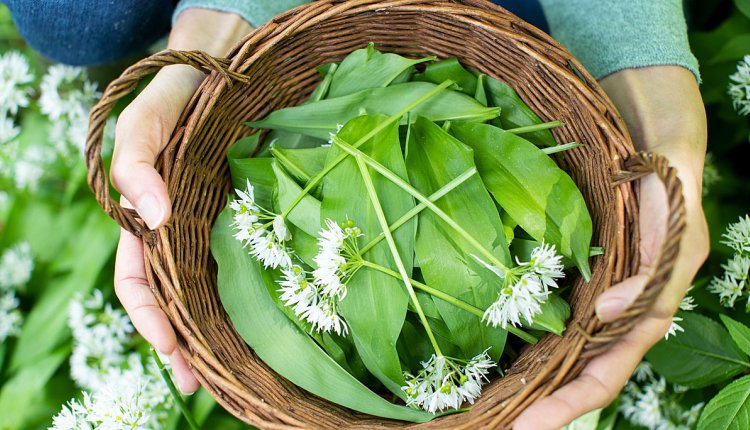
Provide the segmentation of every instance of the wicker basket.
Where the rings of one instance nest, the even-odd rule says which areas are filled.
[[[608,97],[577,61],[551,37],[487,1],[365,0],[339,1],[315,1],[285,13],[248,35],[224,60],[196,52],[163,51],[137,63],[112,82],[91,114],[87,148],[88,182],[105,211],[128,231],[144,239],[146,270],[154,293],[176,329],[180,347],[201,383],[236,417],[261,428],[380,428],[393,427],[470,429],[507,427],[527,405],[575,377],[591,357],[607,349],[646,312],[670,276],[685,221],[680,183],[664,159],[648,154],[635,154],[624,125]],[[593,244],[605,247],[605,255],[593,258],[591,283],[576,279],[571,300],[573,315],[563,338],[549,335],[536,345],[527,347],[502,379],[493,380],[469,412],[451,415],[420,425],[376,418],[349,410],[307,393],[279,376],[258,359],[234,329],[217,297],[217,269],[209,251],[209,232],[231,189],[225,151],[235,140],[251,132],[242,122],[263,118],[273,110],[303,102],[318,82],[315,66],[338,59],[372,41],[382,50],[409,56],[457,56],[467,66],[509,83],[543,120],[563,120],[567,125],[553,131],[558,141],[584,141],[585,146],[568,152],[557,160],[580,187],[592,215],[594,227]],[[189,64],[210,74],[187,106],[157,164],[173,201],[173,217],[167,226],[150,232],[135,213],[113,202],[101,157],[103,127],[116,101],[134,90],[140,79],[169,64]],[[653,172],[664,181],[669,198],[670,212],[667,240],[653,277],[642,296],[619,321],[601,324],[594,314],[594,300],[603,290],[636,272],[639,264],[638,205],[636,179]]]

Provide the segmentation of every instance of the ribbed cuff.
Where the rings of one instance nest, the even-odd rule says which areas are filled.
[[[303,0],[183,0],[178,3],[173,15],[173,22],[183,10],[190,8],[198,8],[215,10],[223,12],[235,13],[243,18],[252,26],[257,28],[265,23],[278,14],[308,2]]]
[[[549,23],[552,36],[561,43],[598,79],[623,69],[661,65],[677,65],[689,69],[700,84],[700,77],[697,60],[690,50],[685,19],[681,0],[540,0]]]

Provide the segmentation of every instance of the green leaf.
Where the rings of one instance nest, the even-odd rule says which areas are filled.
[[[731,337],[735,343],[745,354],[750,355],[750,328],[743,324],[731,318],[724,314],[719,314],[719,317],[726,327]]]
[[[243,158],[239,159],[229,159],[230,171],[234,188],[244,191],[247,187],[247,180],[251,183],[254,189],[255,199],[259,205],[267,209],[273,208],[273,195],[275,184],[275,178],[272,165],[274,160],[270,158]]]
[[[278,161],[294,178],[302,183],[308,182],[311,178],[316,176],[325,166],[329,148],[325,147],[300,149],[287,149],[275,147],[270,152]]]
[[[527,327],[534,330],[540,330],[550,332],[562,337],[565,327],[565,323],[571,315],[571,308],[567,301],[563,299],[556,294],[550,294],[546,302],[541,305],[542,312],[534,317],[532,323]]]
[[[579,417],[572,422],[562,428],[561,430],[597,430],[597,428],[602,410],[603,409],[596,409]]]
[[[698,422],[697,430],[745,430],[750,428],[750,374],[734,381],[722,389],[705,407]]]
[[[489,103],[486,91],[486,85],[485,81],[488,75],[480,74],[477,79],[476,91],[473,97],[484,106],[488,106]]]
[[[415,251],[425,280],[428,285],[482,309],[486,309],[496,299],[501,282],[497,276],[478,263],[472,256],[480,254],[478,250],[430,210],[425,210],[419,214]],[[430,195],[461,174],[475,167],[473,151],[433,123],[423,118],[418,118],[411,128],[406,161],[411,184],[424,195]],[[507,266],[512,264],[499,215],[490,196],[478,175],[474,176],[434,203],[460,224],[468,233]],[[471,358],[491,346],[490,352],[494,360],[498,359],[504,348],[507,331],[489,327],[479,317],[442,300],[433,300],[443,320],[449,328],[453,342],[460,346],[466,358]]]
[[[745,354],[735,345],[727,331],[718,323],[704,316],[694,313],[679,313],[683,320],[680,324],[685,331],[658,343],[647,353],[646,357],[658,373],[666,378],[669,382],[695,388],[699,388],[727,380],[750,367]]]
[[[569,176],[538,148],[524,139],[493,126],[482,124],[454,124],[451,133],[474,150],[477,167],[486,186],[503,209],[530,235],[536,240],[554,244],[558,252],[574,261],[585,279],[590,280],[590,269],[588,263],[590,241],[592,234],[592,222],[582,194]]]
[[[0,394],[0,429],[16,429],[25,428],[28,421],[34,419],[35,409],[29,405],[35,405],[44,399],[46,385],[60,366],[70,354],[70,350],[66,348],[62,350],[48,353],[33,363],[28,363],[17,373],[3,382]]]
[[[454,57],[443,60],[429,63],[425,69],[424,73],[414,79],[417,80],[439,84],[447,80],[451,80],[457,83],[463,92],[468,95],[474,96],[477,91],[478,82],[477,76],[463,67],[457,58]]]
[[[191,397],[191,407],[192,413],[197,423],[200,425],[204,423],[212,411],[216,408],[217,404],[216,400],[213,397],[207,390],[201,387],[202,388]]]
[[[327,98],[332,98],[349,95],[362,90],[389,86],[391,82],[416,64],[430,60],[435,57],[419,59],[409,59],[396,54],[388,53],[382,53],[375,48],[372,42],[366,48],[353,51],[340,64],[333,78]]]
[[[734,0],[734,3],[736,7],[742,14],[748,18],[750,18],[750,0]]]
[[[314,394],[357,411],[383,417],[415,422],[425,422],[432,419],[433,415],[391,403],[373,392],[349,374],[321,349],[307,334],[302,331],[275,306],[264,284],[261,265],[250,259],[240,243],[234,239],[231,227],[232,214],[230,209],[225,209],[218,218],[211,234],[211,251],[218,265],[218,290],[222,304],[238,332],[254,351],[267,365],[294,384]]]
[[[45,358],[70,335],[67,325],[69,302],[78,294],[86,295],[94,289],[106,264],[112,260],[119,235],[118,226],[91,202],[89,213],[78,230],[74,241],[70,241],[62,250],[55,265],[50,268],[57,276],[52,279],[50,283],[27,316],[13,354],[10,365],[11,371],[16,371]],[[72,267],[68,263],[68,258],[76,262]],[[57,268],[65,270],[62,274]]]
[[[287,215],[287,220],[297,226],[310,236],[316,237],[320,231],[321,221],[320,217],[321,207],[321,202],[309,195],[305,195],[292,211]],[[278,189],[275,195],[275,202],[274,207],[280,209],[289,207],[303,190],[274,160],[272,167]]]
[[[739,61],[750,52],[750,34],[742,34],[735,36],[731,39],[723,46],[718,51],[709,61],[709,64],[715,64],[727,61]]]
[[[495,106],[501,109],[500,123],[504,129],[509,129],[538,124],[543,122],[520,98],[512,87],[496,79],[486,76],[486,84],[490,106]],[[538,146],[545,147],[554,146],[557,144],[552,134],[549,130],[543,130],[525,134],[530,141]]]
[[[405,396],[401,388],[405,384],[396,348],[396,344],[406,315],[408,300],[406,289],[397,279],[368,268],[361,268],[349,281],[346,296],[341,303],[341,314],[349,325],[352,338],[365,365],[390,391],[400,397]],[[381,229],[356,162],[352,157],[347,157],[323,179],[324,193],[321,210],[321,220],[330,219],[340,223],[348,219],[353,220],[363,233],[362,242],[367,243],[380,233]],[[361,150],[386,166],[399,176],[407,177],[398,137],[398,125],[394,123],[381,131],[361,146]],[[389,224],[395,221],[414,206],[413,199],[388,180],[379,175],[373,175],[373,182]],[[347,123],[337,136],[350,144],[357,141],[387,118],[382,116],[362,116]],[[393,233],[399,253],[405,260],[404,265],[411,274],[415,223],[413,219]],[[363,256],[367,260],[386,267],[393,267],[394,261],[386,242],[382,241]],[[334,146],[329,153],[329,162],[337,157],[342,151]]]
[[[277,129],[300,133],[323,139],[329,139],[329,133],[336,132],[338,124],[345,124],[350,120],[362,114],[377,114],[394,115],[434,89],[436,85],[424,82],[409,82],[382,88],[365,90],[349,95],[275,111],[261,121],[251,122],[247,125],[256,128]],[[411,113],[423,116],[434,121],[483,121],[497,117],[499,109],[485,107],[471,97],[456,91],[444,90],[416,108]]]

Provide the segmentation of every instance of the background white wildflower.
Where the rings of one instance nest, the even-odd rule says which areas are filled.
[[[671,336],[675,336],[679,332],[684,332],[684,329],[678,324],[684,319],[677,316],[672,316],[672,322],[666,334],[665,335],[665,339],[667,339]],[[678,309],[685,311],[692,311],[697,305],[694,300],[693,296],[685,296],[681,301]],[[689,290],[692,289],[692,285]]]
[[[0,56],[0,117],[17,115],[19,108],[29,107],[29,97],[34,92],[30,85],[34,78],[28,61],[19,51],[10,51]]]
[[[23,286],[30,280],[34,266],[34,262],[29,242],[21,242],[5,250],[0,256],[0,291],[8,291],[12,289],[19,289]]]
[[[9,291],[7,292],[0,292],[0,345],[8,338],[20,335],[21,326],[23,321],[23,316],[19,308],[20,302],[13,292]]]
[[[750,114],[750,55],[746,55],[737,65],[737,71],[733,74],[729,76],[730,83],[726,92],[731,96],[734,109],[738,112],[739,115],[746,115]]]
[[[85,68],[62,65],[53,65],[48,69],[41,82],[41,95],[39,99],[40,110],[52,121],[49,133],[50,141],[54,143],[60,155],[71,155],[80,156],[84,148],[88,126],[88,112],[101,94],[97,92],[97,84],[90,81]]]
[[[86,299],[79,295],[71,304],[69,310],[69,325],[72,331],[74,349],[71,358],[71,377],[82,390],[83,402],[71,400],[53,420],[53,430],[72,428],[115,429],[160,429],[173,400],[154,362],[144,366],[142,355],[134,350],[132,339],[133,327],[125,313],[106,302],[100,290],[96,290]],[[65,427],[71,423],[77,423],[82,427]]]
[[[687,408],[680,403],[682,399],[681,394],[685,391],[683,387],[675,386],[669,387],[664,377],[657,377],[649,363],[644,361],[639,366],[621,394],[619,410],[631,424],[645,427],[650,430],[689,430],[694,428],[704,403],[699,403]]]

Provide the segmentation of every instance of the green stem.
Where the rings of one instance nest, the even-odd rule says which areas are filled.
[[[195,420],[185,401],[176,388],[167,370],[164,366],[155,350],[152,347],[150,351],[153,359],[157,365],[159,371],[178,407],[192,430],[199,430],[200,427]]]
[[[476,167],[473,167],[452,180],[427,198],[432,202],[435,202],[460,185],[477,173]],[[401,217],[389,227],[389,231],[393,232],[428,207],[424,203],[420,203]],[[379,235],[360,250],[360,255],[363,255],[379,243],[385,238],[385,234],[381,233]]]
[[[414,279],[410,279],[411,284],[418,289],[449,303],[474,315],[483,318],[485,312],[475,306],[463,301],[435,288],[429,286]],[[528,343],[533,344],[537,343],[537,339],[524,331],[514,326],[510,325],[505,329]],[[366,260],[362,260],[362,265],[373,269],[390,276],[397,278],[401,277],[397,272],[372,262]]]
[[[378,162],[347,143],[338,137],[334,137],[334,142],[348,154],[365,163],[403,190],[411,195],[425,205],[451,227],[469,243],[493,265],[503,272],[508,272],[511,270],[501,262],[487,249],[483,246],[472,236],[462,228],[459,224],[427,198],[407,182]]]
[[[578,148],[584,145],[577,142],[568,143],[551,147],[542,148],[543,152],[548,155],[561,152],[572,149]]]
[[[270,149],[271,155],[282,162],[289,172],[296,176],[305,181],[309,181],[310,177],[298,166],[282,153],[276,149],[276,146]]]
[[[370,199],[394,260],[399,271],[400,277],[404,284],[432,345],[437,355],[442,356],[442,353],[417,298],[409,276],[406,271],[392,235],[389,229],[388,223],[378,197],[371,177],[367,167],[363,161],[361,155],[354,157],[356,161],[365,184]]]
[[[505,130],[506,132],[515,134],[519,134],[528,133],[545,130],[558,127],[566,125],[561,121],[552,121],[549,122],[527,126],[519,127],[511,129]]]
[[[406,114],[438,94],[445,89],[454,84],[452,80],[447,80],[424,95],[418,98],[398,112],[379,124],[370,131],[351,146],[357,148],[366,142],[378,133],[395,122],[399,121]],[[347,154],[340,154],[320,172],[313,178],[308,183],[293,202],[281,214],[282,218],[286,218],[289,214],[314,187],[334,168],[347,157]]]

